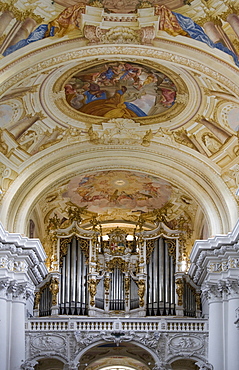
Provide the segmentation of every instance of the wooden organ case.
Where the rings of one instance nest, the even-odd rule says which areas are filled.
[[[49,275],[44,283],[38,290],[35,301],[35,310],[40,309],[40,317],[52,314],[90,316],[119,315],[140,316],[167,316],[181,314],[195,317],[197,308],[196,304],[197,298],[196,287],[190,285],[181,269],[182,261],[182,232],[169,229],[163,222],[159,222],[155,229],[149,231],[141,230],[130,236],[122,229],[118,227],[111,230],[106,236],[102,237],[101,228],[95,226],[90,230],[81,229],[77,222],[73,221],[71,225],[64,229],[59,228],[54,231],[54,240],[55,246],[53,250],[55,257]]]

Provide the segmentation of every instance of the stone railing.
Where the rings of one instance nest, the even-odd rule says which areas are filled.
[[[63,362],[75,365],[66,369],[74,370],[78,369],[78,364],[86,353],[94,347],[99,347],[111,343],[109,347],[126,347],[126,343],[133,348],[137,348],[141,352],[146,350],[151,357],[151,363],[160,364],[160,366],[150,368],[166,370],[173,355],[181,358],[192,358],[205,361],[208,350],[208,325],[207,320],[203,319],[158,317],[150,318],[108,317],[86,317],[67,316],[63,317],[56,317],[34,318],[27,320],[25,333],[26,341],[29,345],[26,352],[26,358],[31,361],[40,358],[44,359],[61,356]]]
[[[68,331],[73,332],[77,330],[90,332],[107,331],[123,331],[146,332],[157,331],[164,332],[197,333],[208,333],[208,325],[207,320],[203,319],[182,318],[142,318],[138,319],[126,318],[81,318],[72,317],[68,318],[32,318],[27,320],[26,325],[26,332],[47,332]]]

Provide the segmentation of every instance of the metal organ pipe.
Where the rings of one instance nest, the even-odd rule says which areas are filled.
[[[155,241],[154,249],[151,254],[149,262],[147,266],[147,304],[146,302],[147,310],[147,315],[166,315],[175,314],[175,286],[174,278],[175,268],[173,260],[173,256],[169,255],[169,247],[167,241],[161,237]]]
[[[70,294],[71,300],[70,298],[71,304],[71,305],[75,304],[76,300],[76,278],[77,280],[76,271],[76,265],[77,261],[76,256],[76,240],[75,237],[72,241],[71,250],[71,262],[70,281]]]
[[[157,243],[155,252],[159,255],[157,262],[158,262],[157,267],[158,276],[159,292],[160,290],[159,298],[158,302],[164,302],[165,298],[164,289],[165,291],[165,280],[164,275],[165,263],[164,242],[162,238],[160,238]]]
[[[65,284],[66,286],[65,282],[66,270],[65,272],[66,268],[66,264],[65,261],[66,257],[63,257],[63,263],[61,277],[60,291],[61,291],[60,297],[60,301],[63,305],[65,302]]]
[[[78,260],[76,276],[77,282],[76,297],[76,301],[78,302],[82,302],[83,295],[82,293],[82,289],[81,289],[83,284],[82,281],[82,277],[81,273],[82,269],[82,257],[81,250],[79,247],[77,250],[77,262]]]
[[[76,238],[72,238],[68,245],[67,255],[63,257],[63,261],[61,269],[61,282],[60,305],[60,313],[64,314],[75,315],[73,314],[82,315],[87,314],[87,286],[86,282],[87,278],[87,267],[85,263],[85,257],[83,252],[80,246],[81,242]]]
[[[169,285],[170,281],[169,277],[170,261],[170,257],[168,251],[168,245],[166,241],[164,241],[164,245],[165,259],[165,271],[164,275],[165,283],[164,296],[164,300],[166,305],[170,302],[169,299]]]
[[[67,310],[66,314],[69,314],[70,300],[70,262],[71,248],[69,244],[68,249],[68,251],[66,257],[66,273],[65,286],[66,294],[65,301]]]

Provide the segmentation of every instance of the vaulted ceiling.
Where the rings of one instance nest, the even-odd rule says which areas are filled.
[[[238,201],[236,193],[238,187],[239,149],[238,140],[239,86],[238,69],[231,56],[204,43],[182,35],[174,36],[156,29],[157,17],[151,11],[149,5],[134,12],[139,2],[106,0],[98,4],[90,2],[83,16],[84,25],[60,37],[47,37],[23,47],[1,59],[0,108],[1,147],[0,151],[1,221],[8,230],[28,235],[30,219],[35,223],[35,236],[44,239],[48,222],[53,215],[66,219],[68,207],[80,209],[82,224],[89,228],[91,219],[95,216],[102,225],[105,234],[116,224],[126,228],[130,234],[141,217],[145,228],[153,228],[157,220],[163,220],[171,229],[182,229],[187,233],[188,249],[192,246],[194,240],[230,231],[238,218]],[[35,5],[34,14],[45,18],[46,23],[50,22],[65,8],[79,3],[73,0],[63,1],[59,0],[50,4],[43,0]],[[206,2],[195,0],[184,5],[181,1],[172,0],[165,5],[180,13],[199,21],[208,8]],[[127,27],[122,19],[123,13],[137,16],[143,26],[139,29],[135,19],[129,19]],[[18,1],[12,6],[21,12],[31,8],[23,1]],[[232,45],[237,46],[228,25],[224,21],[223,30],[230,36]],[[214,13],[224,11],[223,2],[214,2]],[[145,39],[141,37],[143,27],[152,27],[147,30],[151,36]],[[120,14],[121,19],[108,19],[108,14]],[[101,32],[94,40],[96,29]],[[47,7],[52,11],[46,15]],[[164,0],[155,5],[165,4]]]

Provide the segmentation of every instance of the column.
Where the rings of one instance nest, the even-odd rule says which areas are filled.
[[[14,17],[12,13],[8,11],[6,11],[2,13],[0,17],[0,35],[1,37],[4,33],[4,32],[8,25]]]
[[[33,30],[37,24],[36,21],[30,18],[28,18],[24,20],[19,29],[14,36],[8,45],[8,47],[14,45],[21,40],[26,39],[30,34]]]
[[[41,113],[37,113],[33,116],[32,114],[27,115],[26,117],[10,126],[8,129],[15,137],[15,139],[17,139],[26,131],[37,121],[40,119],[41,119],[42,114]]]
[[[212,18],[212,21],[209,21],[204,24],[203,27],[205,31],[205,32],[208,36],[213,42],[214,43],[220,43],[227,47],[227,48],[233,52],[235,52],[234,48],[231,42],[226,34],[222,28],[222,21],[219,19]]]
[[[16,20],[10,31],[8,33],[1,46],[0,47],[0,53],[3,54],[6,50],[8,48],[9,44],[14,36],[18,31],[21,26],[21,21],[17,20]]]
[[[237,280],[227,279],[226,283],[228,291],[228,304],[227,327],[227,369],[234,370],[238,370],[239,358],[239,332],[235,324],[236,316],[236,310],[239,305],[239,285]]]
[[[12,297],[12,312],[11,333],[11,337],[10,341],[11,345],[10,360],[10,370],[19,370],[21,366],[25,359],[25,308],[26,300],[29,294],[29,286],[27,282],[19,283],[15,281],[12,281],[9,288],[9,293]]]
[[[8,339],[8,328],[9,322],[7,302],[7,290],[9,283],[9,278],[4,277],[6,278],[1,278],[0,283],[0,350],[1,368],[7,370],[8,368],[8,346],[9,348]]]
[[[34,239],[22,238],[20,234],[13,234],[4,230],[0,223],[0,241],[2,245],[0,249],[0,369],[5,370],[20,370],[25,360],[25,333],[26,311],[26,302],[28,298],[32,298],[34,289],[35,282],[41,282],[48,271],[44,265],[45,255],[43,248],[38,240]],[[32,250],[34,258],[29,258]]]
[[[222,42],[223,44],[223,41],[220,34],[217,29],[215,25],[212,21],[208,21],[210,22],[206,22],[203,26],[204,30],[207,35],[212,41],[214,43]]]
[[[203,294],[206,295],[209,302],[209,338],[208,355],[208,359],[209,363],[213,365],[213,370],[224,370],[224,347],[223,342],[224,338],[223,319],[223,307],[222,294],[221,287],[217,284],[207,283],[203,289]]]
[[[225,143],[225,141],[229,139],[232,135],[225,130],[224,128],[213,122],[208,121],[208,120],[203,117],[198,117],[200,123],[202,124],[210,130],[216,137],[221,143]]]
[[[238,38],[239,38],[239,19],[237,15],[235,14],[230,14],[229,16],[228,14],[227,20],[228,22],[231,26]]]

